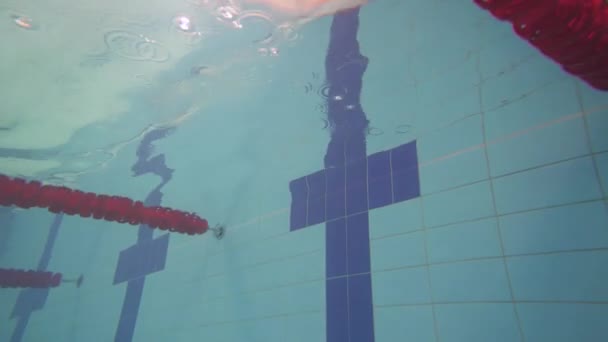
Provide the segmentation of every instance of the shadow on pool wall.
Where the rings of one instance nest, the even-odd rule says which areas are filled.
[[[358,37],[361,53],[369,59],[362,81],[361,106],[374,133],[366,135],[362,156],[349,165],[323,165],[331,133],[320,128],[314,103],[276,83],[258,104],[227,104],[223,122],[209,122],[200,117],[156,144],[153,155],[165,154],[167,167],[174,169],[173,178],[163,189],[163,204],[194,209],[212,220],[229,221],[227,237],[218,242],[209,235],[192,239],[171,235],[164,270],[147,275],[138,312],[123,317],[137,317],[132,341],[327,341],[331,342],[408,341],[506,341],[598,341],[608,339],[608,329],[599,318],[608,315],[608,230],[608,97],[568,75],[475,5],[421,0],[394,5],[390,11],[380,1],[361,10]],[[128,284],[112,285],[120,254],[138,239],[133,228],[66,217],[52,258],[53,268],[90,273],[82,289],[62,288],[50,292],[45,308],[32,315],[23,341],[41,340],[104,341],[115,339]],[[137,151],[130,147],[98,178],[108,182],[108,188],[140,199],[158,185],[158,178],[129,176]],[[315,62],[321,75],[330,31],[330,18],[315,24],[306,33],[319,35],[320,46],[310,37],[294,48],[276,72],[287,80],[302,70],[288,70],[287,64],[307,66]],[[220,128],[232,119],[233,125],[221,143],[201,133]],[[86,177],[82,187],[104,189],[99,179]],[[21,233],[13,239],[41,252],[43,244],[29,244]],[[15,327],[14,319],[0,333],[2,341]],[[418,181],[418,190],[409,192],[414,179]],[[81,261],[73,257],[77,251],[85,253]],[[3,303],[15,298],[3,293]]]

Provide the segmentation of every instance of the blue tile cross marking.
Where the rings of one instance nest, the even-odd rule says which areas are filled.
[[[369,60],[360,54],[357,38],[358,22],[358,9],[333,16],[330,43],[326,60],[326,78],[329,84],[328,117],[332,133],[325,159],[325,169],[292,181],[290,187],[292,198],[290,224],[291,231],[326,222],[326,311],[327,327],[326,336],[328,342],[374,342],[373,300],[372,296],[368,210],[415,198],[420,196],[417,153],[415,141],[381,152],[367,156],[365,139],[368,122],[359,102],[363,74]]]
[[[127,281],[127,288],[115,337],[115,341],[124,342],[132,341],[144,287],[146,275],[164,270],[169,240],[169,233],[155,239],[153,237],[153,231],[146,225],[139,225],[137,244],[121,251],[114,277],[114,285]],[[145,135],[137,151],[138,160],[132,168],[133,173],[137,176],[147,173],[153,173],[160,176],[162,181],[148,196],[145,201],[145,206],[157,206],[161,205],[162,195],[161,188],[171,179],[172,170],[167,167],[164,161],[164,155],[150,156],[152,149],[151,145],[153,141],[164,138],[170,131],[169,129],[160,129],[152,131]]]
[[[344,167],[329,168],[292,181],[290,185],[292,196],[290,227],[291,231],[326,222],[326,252],[327,342],[373,341],[373,306],[371,289],[369,231],[368,210],[416,198],[420,195],[416,146],[415,141],[387,151],[380,152]]]

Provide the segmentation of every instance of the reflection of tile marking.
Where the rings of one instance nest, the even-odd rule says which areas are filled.
[[[71,157],[81,159],[86,158],[93,159],[97,156],[101,161],[93,161],[91,165],[79,171],[68,172],[64,171],[51,174],[46,180],[56,179],[61,180],[74,180],[79,176],[92,172],[104,167],[115,158],[122,149],[131,144],[143,140],[146,135],[154,131],[164,130],[169,133],[191,117],[193,115],[199,111],[200,107],[194,106],[186,111],[165,122],[150,124],[133,137],[113,144],[107,147],[98,149],[92,151],[76,154],[66,156],[66,160]],[[47,159],[47,156],[39,158],[31,158],[34,159]],[[2,152],[0,149],[0,157],[2,157]]]
[[[115,270],[114,285],[127,281],[127,288],[121,311],[121,315],[115,335],[115,341],[122,342],[128,342],[132,341],[143,293],[146,275],[164,270],[169,241],[169,234],[165,234],[155,239],[153,237],[153,231],[146,224],[139,225],[137,243],[120,252],[120,256]],[[145,133],[137,150],[137,160],[132,169],[136,176],[152,173],[161,177],[161,183],[147,196],[145,206],[160,206],[163,194],[160,190],[171,178],[173,170],[168,168],[165,164],[163,154],[152,156],[152,145],[153,141],[166,137],[171,127],[152,129]]]
[[[11,342],[19,342],[22,340],[30,318],[34,311],[41,310],[44,306],[48,297],[49,292],[49,288],[41,289],[36,289],[28,288],[20,291],[16,302],[11,314],[11,318],[18,317],[18,321],[11,337]],[[50,260],[59,229],[62,223],[63,213],[55,215],[48,235],[44,250],[40,258],[37,270],[42,271],[46,270]]]

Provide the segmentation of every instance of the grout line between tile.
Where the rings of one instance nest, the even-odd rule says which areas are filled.
[[[430,270],[429,256],[428,249],[428,231],[425,218],[424,211],[424,201],[421,197],[420,204],[420,211],[422,227],[424,248],[425,260],[425,264],[424,266],[426,270],[428,289],[431,302],[431,309],[433,320],[433,330],[435,338],[435,342],[440,342],[440,338],[437,318],[434,295],[431,277]]]
[[[596,157],[598,153],[594,153],[593,146],[591,138],[590,130],[590,126],[589,122],[588,115],[583,115],[583,120],[587,147],[589,152],[592,156],[592,160],[595,174],[602,196],[606,196],[607,191],[604,187]],[[586,111],[580,87],[580,83],[576,80],[571,80],[574,84],[575,92],[576,96],[580,109],[582,113],[586,113]]]
[[[488,174],[490,190],[492,201],[492,207],[493,213],[496,218],[496,232],[499,237],[501,258],[503,264],[504,270],[506,274],[513,312],[516,318],[518,331],[521,342],[525,342],[526,340],[521,319],[519,313],[515,300],[514,290],[507,262],[506,260],[504,243],[501,231],[500,221],[498,218],[498,214],[494,185],[488,151],[488,145],[487,134],[485,126],[485,117],[483,97],[483,86],[480,86],[478,96],[479,104],[481,112],[481,128],[483,136],[483,151],[486,164],[486,170]],[[477,70],[481,82],[482,78],[480,68],[480,60],[478,57],[477,62]]]

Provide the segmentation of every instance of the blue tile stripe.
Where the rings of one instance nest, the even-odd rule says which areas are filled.
[[[137,243],[121,251],[114,276],[114,285],[127,282],[126,293],[123,302],[119,321],[115,336],[115,342],[128,342],[132,341],[144,288],[146,275],[164,270],[169,241],[169,234],[165,234],[155,239],[153,237],[153,230],[143,224],[139,226]],[[149,193],[144,203],[147,206],[160,206],[163,196],[161,189],[171,178],[173,170],[166,166],[163,154],[151,157],[152,142],[165,137],[170,133],[170,129],[157,129],[147,133],[142,140],[137,151],[137,160],[132,169],[135,177],[148,173],[152,173],[161,177],[161,183]]]
[[[44,307],[49,293],[49,289],[27,289],[21,290],[11,314],[11,318],[19,318],[11,336],[11,342],[18,342],[22,340],[30,318],[33,312],[40,310]],[[63,214],[56,214],[52,223],[43,252],[39,260],[37,271],[46,271],[51,258],[54,246],[63,218]]]
[[[357,36],[359,21],[359,9],[335,15],[332,22],[330,42],[326,60],[326,78],[329,88],[327,100],[328,118],[332,134],[325,157],[325,169],[291,181],[289,185],[292,197],[290,217],[290,231],[295,231],[315,224],[326,222],[326,339],[332,342],[373,342],[375,338],[372,293],[368,210],[377,208],[421,196],[416,145],[415,141],[384,151],[367,156],[366,139],[368,120],[360,105],[362,78],[369,60],[360,54]]]

